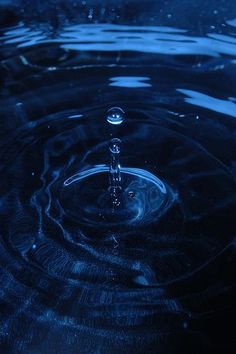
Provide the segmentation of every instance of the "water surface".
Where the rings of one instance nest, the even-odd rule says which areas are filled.
[[[144,24],[114,23],[96,22],[90,7],[87,13],[89,21],[66,21],[57,27],[35,21],[29,8],[30,20],[26,15],[10,25],[4,22],[1,28],[1,49],[0,192],[0,240],[1,314],[0,347],[2,353],[113,353],[231,353],[233,337],[232,321],[235,307],[235,229],[236,195],[235,191],[236,161],[236,74],[236,13],[217,17],[217,21],[202,23],[201,30],[167,21],[174,12],[166,13],[166,21]],[[114,131],[122,141],[121,166],[132,171],[145,171],[163,181],[171,194],[168,204],[156,213],[157,201],[144,192],[142,203],[132,209],[140,211],[134,222],[130,222],[129,213],[118,226],[107,222],[104,210],[96,214],[96,223],[82,216],[87,195],[71,194],[65,187],[65,181],[82,171],[107,171],[109,164],[108,146],[111,132],[106,119],[107,110],[115,106],[123,107],[127,120]],[[99,186],[99,179],[91,177],[90,186]],[[141,186],[134,181],[130,190],[134,191]]]

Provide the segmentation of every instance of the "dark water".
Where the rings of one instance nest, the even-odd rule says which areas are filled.
[[[219,6],[201,8],[202,2],[188,7],[184,1],[178,10],[173,1],[156,4],[159,16],[158,22],[150,1],[137,22],[133,15],[146,7],[140,1],[121,2],[117,8],[96,2],[96,6],[77,2],[59,3],[49,10],[44,2],[35,4],[3,1],[1,5],[1,25],[0,78],[1,82],[0,161],[0,353],[25,354],[94,353],[228,354],[234,352],[235,302],[236,158],[236,6],[231,2],[219,1]],[[124,179],[124,191],[133,199],[126,199],[114,221],[110,222],[107,205],[99,200],[100,191],[106,188],[109,160],[108,145],[112,133],[122,139],[121,164],[123,172],[131,170],[154,176],[165,184],[167,198],[163,204],[147,182],[141,184],[138,178]],[[124,123],[111,131],[106,119],[107,110],[114,106],[122,107],[127,115]],[[94,171],[82,185],[68,188],[64,182],[77,174]],[[73,5],[78,13],[78,20],[73,12]]]

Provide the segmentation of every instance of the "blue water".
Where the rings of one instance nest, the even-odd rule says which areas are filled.
[[[0,285],[0,354],[106,354],[229,354],[234,352],[235,291],[236,161],[236,7],[232,1],[199,1],[193,3],[172,1],[153,2],[127,1],[112,2],[90,1],[58,2],[0,1]],[[109,191],[110,138],[120,138],[120,166],[122,190],[118,206],[111,209]],[[121,107],[126,117],[121,124],[110,125],[106,112],[113,107]]]

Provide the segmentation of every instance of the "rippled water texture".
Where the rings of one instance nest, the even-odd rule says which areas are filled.
[[[97,2],[96,6],[82,2],[58,2],[54,10],[43,3],[15,2],[3,1],[0,5],[0,46],[0,105],[0,354],[96,354],[157,354],[233,354],[235,310],[236,150],[236,5],[229,1],[219,1],[219,6],[206,4],[205,10],[198,1],[188,7],[185,0],[179,8],[173,1],[156,4],[147,1],[146,5],[138,1],[122,2],[113,6]],[[109,205],[109,142],[112,136],[121,139],[120,163],[123,188],[120,206],[113,210]],[[125,113],[125,122],[112,126],[107,120],[107,111],[113,107],[121,107]]]

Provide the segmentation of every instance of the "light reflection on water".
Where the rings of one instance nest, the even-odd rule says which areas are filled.
[[[65,27],[61,32],[58,38],[48,40],[46,35],[41,31],[37,31],[27,28],[21,27],[15,30],[6,31],[3,38],[5,44],[16,44],[20,48],[42,44],[59,43],[63,49],[93,51],[132,51],[173,55],[178,55],[189,54],[194,55],[198,54],[212,56],[216,57],[222,54],[236,56],[236,50],[235,39],[230,36],[224,36],[210,33],[203,37],[187,35],[187,30],[166,27],[150,26],[128,26],[104,24],[98,25],[94,24],[88,25],[77,25]],[[229,21],[230,25],[234,26],[234,21]]]

